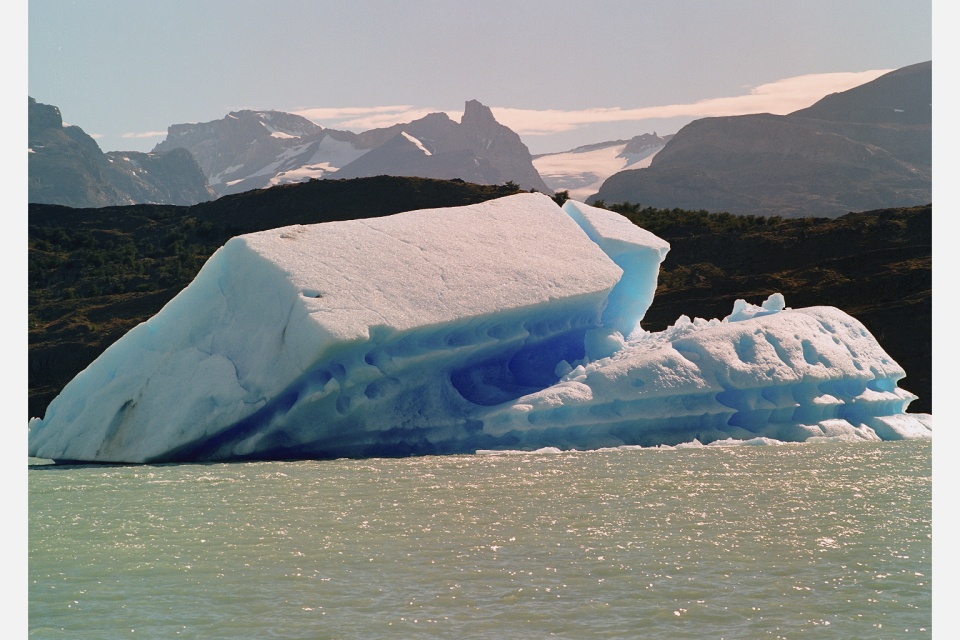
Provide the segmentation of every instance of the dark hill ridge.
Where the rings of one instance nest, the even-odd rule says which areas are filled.
[[[654,158],[649,168],[622,171],[610,177],[589,201],[636,202],[655,207],[675,207],[760,215],[836,217],[848,212],[891,207],[915,206],[932,201],[932,128],[931,124],[932,64],[927,62],[899,69],[853,89],[827,96],[812,106],[784,116],[765,114],[698,119],[680,130]]]
[[[514,188],[413,178],[381,177],[351,180],[323,180],[238,194],[190,207],[147,205],[85,209],[32,204],[29,211],[29,415],[42,416],[47,405],[69,380],[132,327],[152,316],[191,280],[207,257],[231,236],[281,226],[386,215],[409,210],[471,204],[516,193]],[[772,292],[781,291],[791,307],[826,304],[842,308],[864,322],[909,374],[904,386],[921,397],[910,410],[930,411],[931,293],[931,207],[853,214],[836,219],[781,220],[674,210],[645,210],[625,206],[627,216],[671,243],[658,291],[644,324],[650,330],[662,329],[683,314],[708,318],[728,315],[737,297],[759,304]]]

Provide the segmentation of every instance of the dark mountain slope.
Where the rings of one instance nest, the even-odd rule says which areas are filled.
[[[793,112],[791,116],[803,117],[838,122],[850,122],[880,124],[929,125],[932,121],[932,60],[901,68],[880,77],[873,81],[847,91],[828,95],[810,107]]]
[[[827,97],[808,108],[782,117],[768,114],[698,119],[680,130],[658,154],[648,168],[625,171],[612,175],[589,201],[638,202],[648,206],[734,212],[738,214],[835,217],[851,211],[918,205],[932,201],[932,155],[930,105],[932,90],[931,62],[896,70],[860,87]]]
[[[77,207],[98,207],[131,204],[138,202],[185,205],[212,200],[214,195],[194,158],[185,149],[169,154],[148,154],[136,152],[112,152],[104,155],[93,138],[77,126],[64,126],[58,107],[39,103],[29,97],[28,118],[28,201]]]

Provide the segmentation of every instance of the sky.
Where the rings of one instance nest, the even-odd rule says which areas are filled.
[[[28,92],[37,101],[59,107],[65,121],[94,136],[103,151],[149,151],[164,138],[168,125],[216,120],[240,109],[297,112],[324,127],[360,131],[412,120],[442,110],[458,121],[467,100],[475,99],[492,108],[495,118],[518,133],[533,154],[562,151],[584,144],[627,138],[644,133],[672,134],[697,117],[765,112],[785,113],[811,105],[824,95],[865,83],[886,71],[932,59],[932,3],[915,0],[551,0],[404,0],[310,1],[297,3],[256,0],[28,0]]]

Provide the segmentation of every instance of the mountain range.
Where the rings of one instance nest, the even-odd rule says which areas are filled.
[[[511,180],[524,189],[552,193],[532,164],[529,150],[516,133],[497,122],[489,108],[474,100],[466,101],[463,116],[458,124],[443,113],[433,113],[412,122],[368,131],[359,134],[322,128],[300,116],[276,111],[243,111],[230,113],[223,119],[206,123],[174,125],[168,128],[168,136],[152,150],[162,154],[178,148],[189,150],[195,157],[219,196],[314,178],[353,178],[386,175],[462,180],[481,185],[503,184]]]
[[[673,135],[642,134],[631,139],[601,142],[562,152],[532,156],[516,132],[497,122],[490,109],[476,100],[467,101],[460,123],[440,112],[409,122],[358,133],[324,128],[303,117],[278,111],[235,111],[216,121],[170,125],[165,139],[149,153],[101,152],[93,139],[76,126],[64,126],[58,108],[29,100],[29,202],[95,207],[137,203],[193,204],[240,192],[317,179],[345,179],[386,175],[462,180],[479,185],[515,184],[525,191],[563,192],[577,200],[784,217],[835,216],[854,211],[925,204],[932,201],[932,62],[901,68],[853,89],[825,97],[813,105],[787,115],[758,114],[697,119]]]

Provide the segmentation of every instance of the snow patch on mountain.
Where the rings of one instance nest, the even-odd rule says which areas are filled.
[[[418,139],[411,135],[406,132],[401,132],[401,135],[411,142],[427,156],[431,156],[432,152],[426,148],[422,142]]]

